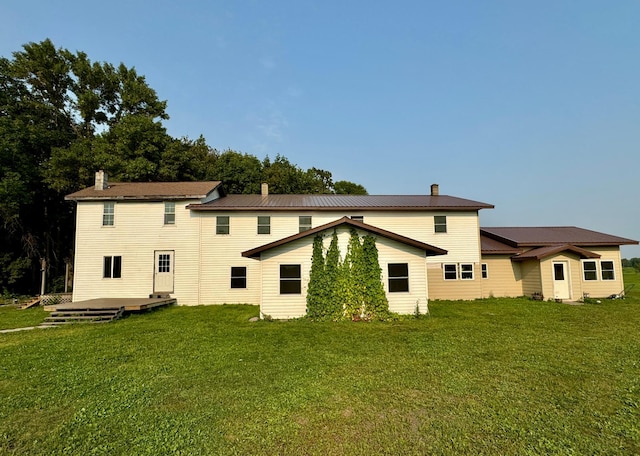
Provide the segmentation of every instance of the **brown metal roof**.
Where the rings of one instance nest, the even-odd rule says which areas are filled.
[[[573,245],[566,244],[564,245],[555,245],[536,248],[512,257],[512,261],[539,260],[552,255],[563,252],[571,252],[576,254],[582,258],[588,259],[593,258],[600,258],[601,255]]]
[[[426,256],[446,255],[447,251],[443,249],[373,226],[352,219],[348,217],[344,217],[334,221],[293,235],[264,245],[241,253],[243,257],[254,258],[259,258],[261,253],[271,249],[299,239],[314,235],[319,232],[323,231],[343,225],[347,225],[414,247],[425,251]]]
[[[202,199],[212,192],[216,188],[221,185],[221,181],[210,181],[206,182],[155,182],[133,183],[117,182],[109,183],[108,188],[101,190],[97,190],[92,186],[66,196],[65,199],[75,201],[104,200],[129,200],[182,199]]]
[[[424,195],[281,195],[274,194],[265,196],[259,195],[230,195],[202,204],[191,204],[187,208],[197,211],[259,211],[263,210],[294,211],[306,210],[327,211],[339,209],[355,211],[359,210],[410,211],[436,210],[451,211],[476,210],[495,207],[492,205],[475,201],[443,195],[434,196]]]
[[[497,240],[488,237],[481,234],[480,238],[481,244],[481,252],[483,255],[490,254],[496,254],[494,255],[502,254],[511,255],[520,253],[522,249],[508,245]]]
[[[567,244],[579,246],[603,246],[607,245],[616,246],[623,245],[638,244],[638,241],[571,226],[562,226],[560,227],[483,227],[480,229],[481,235],[513,247],[540,247],[554,245],[562,245]]]

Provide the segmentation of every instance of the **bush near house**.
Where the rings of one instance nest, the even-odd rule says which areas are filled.
[[[632,297],[622,300],[604,300],[599,304],[577,306],[524,299],[494,299],[465,302],[431,302],[431,317],[385,322],[314,322],[304,319],[287,322],[248,322],[259,310],[252,306],[173,307],[103,325],[75,325],[50,330],[0,334],[0,454],[348,454],[594,454],[640,454],[640,365],[637,358],[640,351],[640,298]]]

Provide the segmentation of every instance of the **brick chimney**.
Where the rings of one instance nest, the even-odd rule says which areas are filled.
[[[100,170],[95,173],[95,189],[96,191],[100,191],[104,190],[108,188],[108,179],[107,174],[102,170]]]
[[[431,187],[431,196],[438,196],[439,194],[439,185],[437,184],[432,184]]]
[[[268,196],[269,193],[268,188],[268,183],[262,183],[261,186],[261,195],[264,196]]]

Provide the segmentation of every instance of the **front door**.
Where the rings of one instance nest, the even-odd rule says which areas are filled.
[[[172,293],[174,286],[174,251],[155,251],[154,282],[154,293]]]
[[[567,262],[552,262],[553,269],[554,289],[554,295],[555,299],[570,299],[570,289],[568,273],[568,266]]]

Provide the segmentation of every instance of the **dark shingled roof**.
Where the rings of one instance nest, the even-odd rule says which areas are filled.
[[[512,247],[540,247],[554,245],[597,246],[616,246],[623,245],[638,244],[638,241],[576,227],[568,226],[562,227],[482,227],[480,231],[482,236],[495,240]]]
[[[495,207],[492,205],[475,201],[443,195],[433,196],[423,195],[272,195],[230,195],[202,204],[191,204],[187,208],[197,211],[259,211],[263,210],[294,211],[306,210],[327,211],[339,209],[354,211],[358,210],[411,211],[436,210],[451,211],[476,210]]]
[[[444,255],[448,252],[443,249],[373,226],[352,219],[348,217],[344,217],[334,221],[287,237],[264,245],[241,253],[243,257],[254,258],[259,258],[261,253],[271,249],[305,237],[311,236],[323,231],[343,225],[351,226],[407,245],[412,246],[425,251],[426,256]]]
[[[101,190],[97,190],[92,186],[66,196],[65,199],[75,201],[106,200],[147,200],[196,199],[201,199],[205,197],[222,184],[220,181],[209,181],[207,182],[156,182],[134,183],[114,182],[109,184],[108,188]]]

